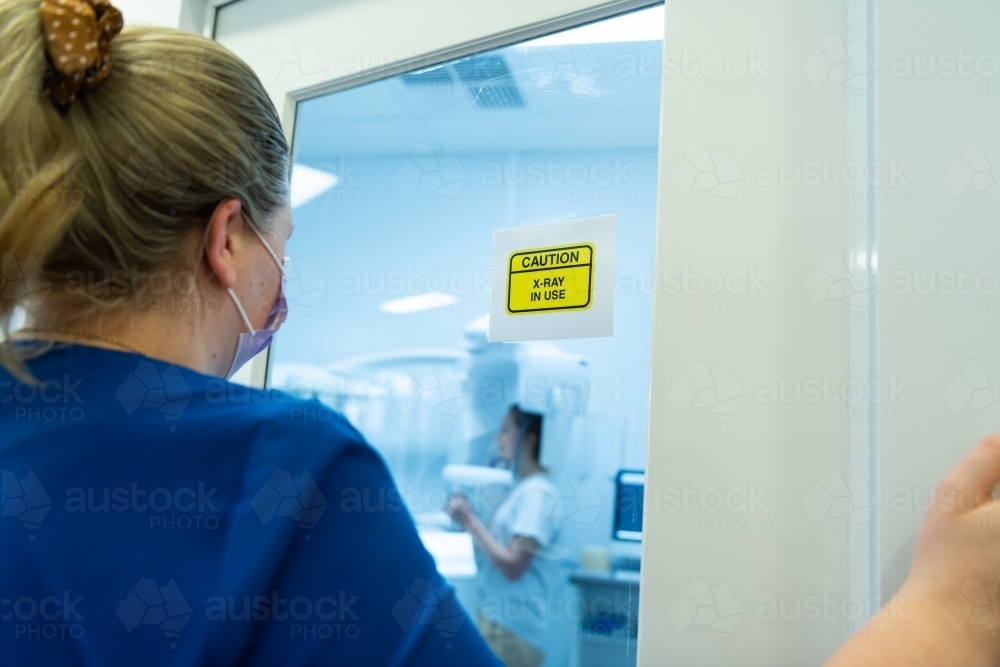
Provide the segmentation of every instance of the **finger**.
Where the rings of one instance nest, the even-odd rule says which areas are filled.
[[[944,478],[938,486],[938,493],[953,496],[955,502],[949,504],[957,511],[968,511],[991,500],[993,488],[1000,482],[1000,435],[991,435],[980,441]]]

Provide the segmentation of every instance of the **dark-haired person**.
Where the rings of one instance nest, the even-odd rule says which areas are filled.
[[[490,647],[507,667],[538,667],[544,660],[543,648],[549,627],[546,601],[557,584],[560,571],[559,564],[547,556],[560,529],[555,515],[558,493],[547,477],[547,471],[539,462],[542,427],[542,415],[523,411],[516,404],[507,412],[496,439],[500,457],[510,464],[514,473],[515,484],[493,515],[489,527],[477,516],[466,496],[452,495],[445,510],[473,536],[475,543],[487,557],[479,579],[480,591],[479,629]]]
[[[406,511],[371,511],[350,499],[397,493],[383,460],[347,421],[315,401],[300,401],[282,393],[237,388],[226,380],[269,341],[287,313],[283,291],[285,243],[292,231],[289,148],[275,109],[252,69],[223,47],[203,37],[154,27],[122,30],[122,15],[105,0],[0,0],[0,249],[4,279],[0,307],[0,456],[4,508],[0,517],[0,661],[5,665],[407,665],[435,667],[498,664],[434,565]]]

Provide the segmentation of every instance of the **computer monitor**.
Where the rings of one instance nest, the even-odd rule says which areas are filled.
[[[616,477],[615,507],[613,529],[613,539],[623,541],[638,542],[642,540],[643,495],[645,476],[644,471],[620,470]]]

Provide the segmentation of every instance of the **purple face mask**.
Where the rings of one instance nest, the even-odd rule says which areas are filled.
[[[275,333],[286,318],[288,310],[285,294],[285,285],[287,277],[287,264],[290,260],[286,255],[285,264],[281,262],[262,235],[251,225],[250,228],[258,237],[281,270],[282,276],[277,297],[272,307],[267,320],[261,329],[255,331],[242,305],[232,289],[227,290],[233,300],[246,326],[249,331],[239,334],[235,354],[231,365],[226,375],[226,379],[230,379],[241,367],[269,345]]]

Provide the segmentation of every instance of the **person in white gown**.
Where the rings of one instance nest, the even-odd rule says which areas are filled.
[[[559,563],[548,556],[559,533],[559,522],[554,514],[559,495],[539,461],[543,416],[525,411],[514,404],[507,413],[496,439],[500,457],[513,467],[515,484],[487,524],[475,512],[466,496],[456,494],[449,498],[445,511],[471,534],[478,548],[486,556],[480,577],[480,605],[476,622],[488,645],[507,667],[538,667],[544,660],[544,642],[549,626],[549,599],[558,582],[560,571]]]

